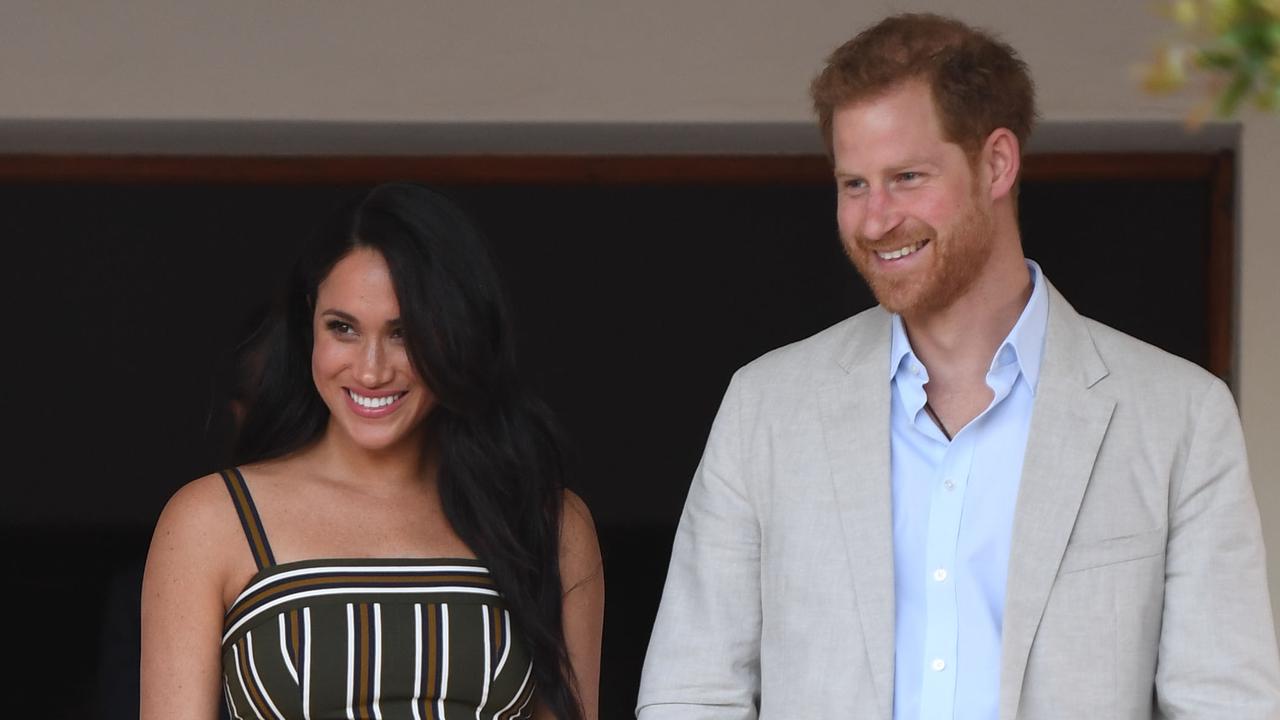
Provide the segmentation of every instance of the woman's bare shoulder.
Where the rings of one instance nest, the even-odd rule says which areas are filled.
[[[234,575],[243,574],[242,562],[236,554],[248,555],[243,534],[232,499],[221,476],[215,473],[188,482],[174,493],[161,513],[155,528],[148,553],[143,590],[144,606],[185,601],[198,604],[210,603],[210,607],[223,607],[225,590]]]
[[[176,491],[166,504],[158,520],[152,542],[153,553],[159,545],[183,556],[201,555],[207,559],[216,556],[218,549],[226,547],[226,540],[241,531],[232,499],[220,474],[212,473],[189,482]]]
[[[593,538],[595,534],[594,521],[587,505],[583,499],[572,491],[565,489],[563,493],[562,516],[562,525],[565,532],[577,535],[588,532]]]
[[[587,583],[603,578],[603,566],[595,524],[587,505],[580,497],[571,491],[565,489],[561,517],[560,565],[562,580],[567,592]]]
[[[220,630],[226,606],[223,590],[233,569],[232,548],[244,548],[236,511],[222,479],[217,473],[188,482],[174,493],[159,517],[148,554],[141,595],[141,715],[146,718],[189,716],[194,707],[214,709]]]

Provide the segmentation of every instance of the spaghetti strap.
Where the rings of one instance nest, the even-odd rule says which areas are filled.
[[[237,467],[219,471],[235,505],[242,527],[259,570],[276,564],[260,518],[245,481]]]

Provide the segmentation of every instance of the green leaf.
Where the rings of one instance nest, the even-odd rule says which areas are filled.
[[[1211,49],[1200,50],[1196,57],[1196,63],[1200,68],[1215,70],[1231,70],[1235,68],[1239,60],[1236,54],[1221,50]]]
[[[1218,105],[1218,112],[1220,116],[1227,117],[1234,115],[1241,101],[1249,90],[1253,83],[1252,75],[1245,73],[1237,73],[1220,98]]]

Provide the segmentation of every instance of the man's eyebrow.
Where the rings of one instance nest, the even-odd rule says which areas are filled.
[[[902,172],[909,169],[924,166],[934,167],[936,164],[933,160],[923,157],[913,157],[893,164],[884,168],[884,174],[890,175]],[[833,168],[833,176],[839,179],[858,178],[865,177],[862,173],[846,170],[839,168]]]
[[[893,165],[889,168],[891,172],[899,172],[908,168],[926,165],[935,165],[934,161],[925,157],[911,157]]]

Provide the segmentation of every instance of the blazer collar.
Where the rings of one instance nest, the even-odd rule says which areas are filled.
[[[891,720],[894,682],[894,620],[895,616],[889,430],[890,385],[885,375],[890,353],[890,314],[878,307],[864,312],[850,321],[837,361],[843,372],[818,389],[818,402],[836,509],[840,517],[847,552],[848,570],[853,580],[858,619],[867,654],[881,720]]]
[[[1035,400],[1015,512],[1003,623],[999,718],[1013,720],[1017,712],[1031,646],[1046,605],[1115,405],[1115,400],[1096,386],[1109,372],[1096,348],[1086,322],[1050,284],[1049,320],[1038,390]]]

